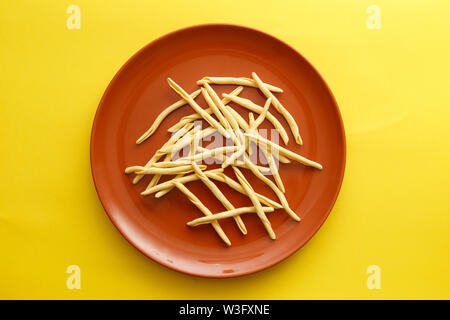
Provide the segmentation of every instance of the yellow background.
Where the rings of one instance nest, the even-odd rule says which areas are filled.
[[[449,1],[271,1],[251,0],[234,2],[221,0],[186,1],[2,0],[0,7],[0,298],[54,298],[215,299],[383,298],[450,298],[450,169],[450,96]],[[247,25],[270,33],[289,43],[305,55],[326,79],[337,99],[345,124],[348,148],[346,175],[338,200],[328,220],[308,244],[289,259],[266,271],[235,279],[215,280],[192,277],[166,269],[142,255],[123,238],[107,217],[97,197],[90,172],[89,143],[92,122],[99,101],[110,80],[128,58],[151,40],[181,27],[209,22],[225,22]],[[66,286],[66,267],[73,264],[81,267],[81,290],[69,290]],[[377,4],[381,10],[381,30],[371,30],[366,27],[367,6]],[[81,30],[68,30],[66,8],[72,4],[81,7]],[[368,290],[366,268],[373,264],[381,268],[381,290]]]

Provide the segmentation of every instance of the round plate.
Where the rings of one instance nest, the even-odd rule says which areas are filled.
[[[335,100],[324,80],[310,63],[294,49],[285,43],[267,34],[247,27],[223,24],[211,24],[190,27],[170,33],[150,43],[129,59],[112,80],[104,94],[96,113],[91,136],[91,168],[97,192],[108,215],[124,237],[146,256],[171,269],[198,276],[221,278],[249,274],[269,267],[286,258],[305,244],[322,225],[332,208],[339,192],[345,168],[345,138],[342,120]],[[167,78],[171,77],[189,93],[199,89],[195,82],[205,76],[225,76],[250,77],[254,70],[264,82],[283,88],[285,92],[277,94],[280,101],[291,113],[298,122],[304,145],[296,145],[286,122],[275,110],[273,112],[287,129],[290,139],[287,148],[322,164],[325,168],[321,171],[294,162],[280,165],[280,173],[286,189],[286,196],[291,207],[303,220],[295,223],[282,209],[267,214],[277,236],[277,240],[271,240],[255,214],[242,215],[249,234],[243,236],[232,219],[221,220],[220,224],[233,244],[228,248],[208,224],[195,227],[187,227],[185,223],[202,215],[199,210],[177,189],[158,199],[151,195],[144,197],[140,195],[150,181],[148,176],[136,185],[132,184],[132,176],[124,175],[124,169],[131,165],[144,165],[151,156],[169,137],[167,129],[184,116],[193,112],[189,106],[182,107],[170,115],[150,138],[140,145],[135,144],[136,139],[147,129],[162,110],[180,98],[167,84]],[[225,210],[201,182],[197,181],[187,185],[214,213]],[[249,200],[223,184],[217,183],[236,207],[249,204]],[[277,200],[271,190],[250,174],[245,174],[256,191]],[[241,95],[263,106],[265,99],[257,89],[246,87]],[[235,86],[213,86],[219,93],[232,91]],[[232,103],[233,107],[247,118],[249,113]],[[206,106],[203,97],[196,98],[202,106]]]

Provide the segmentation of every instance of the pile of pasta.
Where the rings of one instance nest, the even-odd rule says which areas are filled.
[[[141,144],[154,133],[165,118],[172,112],[186,105],[190,106],[194,112],[182,118],[168,130],[172,134],[165,144],[160,147],[144,166],[132,166],[125,169],[126,174],[135,173],[133,184],[138,183],[145,175],[153,175],[147,187],[141,194],[145,196],[154,194],[158,199],[177,187],[204,215],[186,224],[192,227],[204,224],[210,224],[225,243],[229,246],[231,242],[219,224],[220,219],[233,218],[242,233],[247,235],[247,229],[240,215],[256,212],[271,239],[277,239],[266,213],[282,208],[294,221],[300,221],[298,215],[291,209],[285,196],[285,187],[278,171],[278,163],[288,163],[292,160],[307,166],[321,170],[322,165],[293,152],[266,138],[259,134],[258,128],[267,118],[286,145],[289,140],[287,131],[274,115],[271,107],[285,118],[297,144],[302,144],[298,126],[293,117],[274,94],[284,92],[281,88],[265,83],[253,71],[252,78],[234,77],[205,77],[196,83],[202,88],[190,94],[174,81],[168,77],[168,85],[182,98],[162,111],[150,127],[135,143]],[[204,205],[200,199],[187,188],[186,184],[199,179],[225,207],[224,212],[214,213]],[[245,195],[250,199],[252,206],[236,208],[219,188],[215,182],[224,183],[236,191]],[[242,169],[248,170],[267,185],[277,195],[277,202],[255,191],[242,172]],[[222,146],[211,149],[202,147],[201,140],[217,132],[225,138],[232,141],[231,145]],[[259,89],[267,99],[263,107],[248,99],[239,97],[245,86]],[[212,86],[213,85],[234,85],[239,86],[228,94],[223,94],[221,99]],[[254,149],[261,150],[265,157],[267,166],[259,165],[251,160]],[[249,110],[248,121],[231,106],[230,102]],[[220,167],[212,168],[204,163],[204,159],[213,158],[221,163]],[[189,147],[189,153],[174,160],[172,155],[185,147]],[[202,108],[195,100],[201,93],[209,108]],[[235,178],[225,175],[224,169],[230,166],[234,172]],[[160,183],[161,176],[176,175],[169,180]],[[209,124],[205,129],[195,123],[197,122]],[[273,175],[273,180],[269,179],[267,175]]]

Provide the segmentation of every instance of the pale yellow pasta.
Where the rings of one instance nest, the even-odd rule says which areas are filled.
[[[264,106],[262,111],[259,115],[257,119],[255,120],[253,125],[251,126],[253,129],[257,129],[262,123],[266,117],[267,115],[268,110],[272,102],[272,98],[268,98]]]
[[[246,148],[246,140],[241,131],[240,127],[240,123],[243,123],[243,126],[248,128],[248,126],[244,119],[235,111],[230,107],[226,106],[222,104],[219,98],[209,85],[206,82],[204,85],[211,94],[215,103],[219,105],[221,110],[224,110],[224,114],[234,131],[234,134],[230,135],[233,141],[239,148],[236,152],[229,157],[222,163],[222,167],[224,168],[233,163],[245,152]]]
[[[191,156],[195,156],[197,149],[202,138],[202,131],[200,128],[200,126],[195,126],[193,132],[193,137],[192,142],[190,148],[190,154]]]
[[[154,163],[151,167],[158,168],[168,168],[177,167],[183,165],[189,165],[192,163],[189,161],[178,160],[176,161],[163,161]]]
[[[300,221],[300,219],[297,215],[290,207],[288,203],[286,198],[281,190],[269,179],[263,175],[259,172],[256,167],[248,158],[244,158],[244,160],[248,166],[248,167],[252,172],[257,177],[271,188],[277,196],[280,201],[282,206],[287,213],[296,221]]]
[[[172,112],[188,103],[185,99],[183,99],[176,102],[170,106],[168,107],[159,114],[151,126],[136,142],[138,144],[142,143],[144,141],[154,133],[164,119]],[[198,90],[193,93],[190,96],[191,99],[195,99],[200,93],[202,91]]]
[[[230,129],[228,121],[227,121],[222,113],[222,109],[221,111],[212,99],[209,93],[205,88],[201,88],[201,91],[204,98],[212,112],[219,120],[222,125],[225,129]]]
[[[277,165],[276,165],[273,157],[270,153],[265,150],[265,148],[260,148],[264,154],[264,156],[265,156],[270,169],[276,183],[279,189],[284,193],[285,193],[285,188],[279,173]]]
[[[211,87],[208,83],[204,83],[204,87],[206,91],[214,103],[224,116],[229,124],[230,124],[232,129],[236,131],[237,129],[238,131],[239,127],[236,121],[229,111],[225,106],[222,101],[216,93]]]
[[[211,216],[213,215],[209,209],[190,191],[182,184],[179,182],[175,182],[175,186],[188,197],[188,199],[206,216]],[[211,224],[222,240],[229,246],[232,244],[217,221],[213,221]]]
[[[235,171],[236,176],[244,189],[247,195],[250,199],[252,203],[256,210],[256,213],[262,222],[271,239],[276,239],[276,236],[271,226],[271,224],[264,212],[262,208],[261,204],[259,200],[255,195],[253,190],[244,176],[237,167],[233,167],[234,173]]]
[[[224,137],[229,138],[230,138],[229,133],[226,129],[209,114],[195,102],[195,100],[190,97],[179,85],[175,83],[172,79],[168,78],[168,82],[171,88],[177,93],[184,99],[185,99],[194,110],[202,116],[202,118],[206,120],[210,125],[218,130]]]
[[[192,122],[188,124],[184,125],[181,129],[175,132],[170,138],[163,146],[163,148],[169,146],[173,145],[177,140],[189,132],[189,131],[193,126]],[[150,166],[157,161],[158,161],[161,156],[165,154],[163,151],[162,153],[160,148],[152,157],[147,163],[145,166],[148,167]],[[144,176],[145,175],[136,175],[133,180],[133,184],[137,184]],[[153,186],[155,182],[157,183],[156,178],[153,178],[151,182],[149,183]]]
[[[254,116],[252,112],[250,112],[248,117],[249,119],[249,128],[245,131],[247,132],[251,132],[253,129],[255,121]],[[248,137],[244,137],[246,138],[246,146],[248,154],[251,157],[254,153],[254,151],[253,144],[251,144]]]
[[[147,184],[147,188],[150,188],[154,186],[158,183],[162,176],[161,174],[155,174],[152,178],[148,185]],[[169,154],[167,154],[164,159],[163,161],[169,161],[171,159],[171,155]],[[143,175],[138,175],[141,176],[145,176]],[[136,178],[138,176],[137,174]]]
[[[187,123],[189,123],[199,119],[203,119],[201,115],[197,113],[194,113],[184,117],[177,123],[168,129],[169,132],[174,132],[185,125]],[[243,88],[244,87],[238,87],[228,94],[232,96],[236,96],[238,95],[242,92]],[[227,98],[222,98],[222,103],[226,106],[231,101]],[[204,109],[207,113],[212,114],[213,112],[211,108]]]
[[[238,150],[229,157],[226,160],[222,165],[222,168],[226,168],[229,165],[234,163],[239,157],[243,155],[246,149],[246,146],[245,141],[239,146]]]
[[[254,127],[255,120],[253,115],[254,114],[250,112],[249,115],[249,127],[250,125],[249,129]]]
[[[234,102],[243,107],[259,114],[263,111],[263,107],[260,106],[256,104],[250,100],[245,98],[231,96],[227,94],[223,94],[224,97],[228,97],[233,102]],[[288,136],[286,131],[282,125],[275,116],[269,112],[267,112],[267,120],[272,123],[272,124],[279,133],[284,143],[287,144],[289,140]]]
[[[171,175],[181,173],[186,173],[194,171],[191,165],[182,165],[177,167],[167,168],[146,167],[138,166],[129,167],[125,170],[129,173],[134,172],[138,174],[152,174]],[[206,166],[202,166],[202,170],[206,168]]]
[[[243,134],[249,137],[255,141],[259,143],[264,143],[262,144],[268,145],[272,148],[275,149],[281,154],[291,159],[301,163],[305,165],[313,167],[320,170],[322,169],[322,165],[297,154],[287,149],[276,144],[271,141],[260,136],[261,135],[257,136],[253,134],[247,133]]]
[[[160,152],[165,153],[170,153],[174,154],[185,147],[191,144],[193,137],[193,135],[185,135],[184,137],[180,139],[175,143],[171,145],[166,146],[160,149]],[[216,129],[211,127],[206,127],[208,128],[202,129],[200,135],[200,139],[203,139],[217,131]],[[191,133],[193,134],[193,130]]]
[[[240,127],[244,129],[244,131],[248,130],[249,126],[248,124],[242,117],[238,112],[228,105],[224,106],[227,108],[236,120],[238,123]]]
[[[164,190],[162,190],[158,192],[155,194],[155,198],[159,198],[163,197],[163,196],[171,191],[175,186],[168,188]],[[178,178],[182,176],[183,175],[177,175],[179,176],[175,176]]]
[[[207,177],[195,163],[193,163],[194,172],[195,172],[200,179],[210,190],[222,204],[227,210],[231,210],[235,209],[231,202],[230,202],[216,185]],[[244,235],[248,233],[247,232],[245,225],[240,216],[236,215],[233,218],[241,231]]]
[[[239,147],[238,151],[226,160],[222,165],[223,169],[229,165],[242,155],[245,150],[245,140],[240,129],[237,121],[231,112],[224,106],[222,102],[218,96],[208,83],[204,83],[204,86],[209,95],[220,111],[221,111],[233,130],[230,135],[234,143]]]
[[[213,179],[227,184],[228,186],[242,194],[246,194],[245,191],[242,186],[231,178],[222,173],[217,173],[206,171],[205,170],[205,174],[209,177]],[[265,196],[255,192],[256,197],[265,205],[273,207],[277,209],[283,208],[283,206],[279,203]]]
[[[199,177],[195,174],[192,174],[178,178],[174,178],[146,189],[145,191],[141,192],[141,195],[145,196],[163,190],[174,187],[174,182],[179,182],[183,184],[194,181],[199,180]],[[218,168],[216,169],[209,170],[203,172],[207,173],[219,173],[223,172],[223,168]]]
[[[181,119],[178,122],[168,129],[168,132],[174,132],[176,131],[183,126],[188,123],[190,123],[196,120],[202,119],[202,118],[199,114],[196,113],[191,115],[195,115],[198,117],[193,118],[189,118],[185,117]],[[212,114],[212,110],[209,108],[204,110],[210,114]]]
[[[270,152],[266,151],[266,148],[259,148],[263,152],[275,181],[280,190],[285,194],[285,188],[281,178],[279,174],[278,169],[275,163],[274,158]],[[265,104],[263,112],[260,114],[256,120],[253,120],[253,115],[254,114],[250,113],[251,118],[250,123],[250,129],[246,132],[258,135],[257,129],[259,125],[263,122],[268,110],[272,100],[271,98],[268,98]]]
[[[266,138],[265,132],[258,129],[266,118],[279,133],[283,142],[287,144],[289,140],[288,134],[282,124],[269,110],[271,105],[285,118],[297,143],[302,144],[298,127],[293,117],[272,92],[282,92],[281,88],[265,83],[253,71],[252,78],[220,77],[206,77],[196,82],[203,87],[190,95],[171,79],[167,79],[169,85],[182,99],[163,110],[156,118],[151,126],[135,143],[141,143],[155,132],[165,118],[172,112],[182,106],[187,104],[196,112],[182,118],[168,130],[174,134],[155,153],[144,166],[131,166],[125,169],[125,173],[136,173],[132,183],[136,183],[146,175],[153,175],[145,190],[141,192],[142,197],[152,194],[158,199],[177,187],[205,216],[187,222],[192,227],[203,224],[210,224],[229,247],[231,243],[218,221],[227,218],[233,218],[242,233],[248,234],[241,215],[255,212],[272,240],[277,238],[266,213],[283,208],[292,219],[300,221],[299,217],[290,207],[284,194],[286,190],[278,170],[278,163],[288,163],[292,160],[322,170],[322,165],[293,152],[279,145],[272,132],[270,136],[273,141]],[[201,181],[223,205],[225,211],[214,214],[188,188],[185,184],[197,180]],[[236,191],[248,197],[254,206],[236,208],[216,184],[217,182],[224,183]],[[271,189],[278,198],[278,202],[256,192],[239,168],[248,170]],[[248,99],[237,96],[243,91],[243,86],[258,88],[267,99],[263,107]],[[229,139],[226,146],[221,145],[211,149],[202,147],[203,139],[210,136],[218,131],[218,137],[214,136],[214,145],[225,138]],[[240,85],[229,94],[222,94],[221,100],[211,84]],[[258,165],[250,160],[250,156],[260,150],[266,159],[268,167]],[[250,111],[248,121],[236,111],[230,101]],[[237,177],[237,181],[225,175],[224,170],[227,166],[231,167]],[[205,110],[194,99],[201,93],[207,105]],[[162,175],[176,176],[167,181],[160,183]],[[209,164],[221,164],[221,168],[207,170]],[[211,127],[200,129],[204,119]],[[267,172],[273,176],[274,182],[262,173]],[[189,154],[184,153],[189,145]],[[233,145],[228,145],[231,139]],[[214,162],[203,161],[210,159]]]
[[[271,149],[270,146],[267,146],[267,152],[269,152],[271,153],[273,157],[277,158],[279,162],[284,163],[291,163],[290,159],[289,159],[281,154],[277,152],[276,153],[278,154],[274,154]],[[259,133],[258,134],[259,136]]]
[[[285,118],[289,125],[294,136],[296,143],[302,145],[302,140],[299,131],[298,125],[293,117],[289,112],[279,101],[270,91],[264,84],[254,71],[252,72],[252,76],[256,83],[257,83],[258,87],[265,96],[272,99],[272,103],[279,113]]]
[[[202,137],[202,134],[204,134],[204,131],[201,131],[199,126],[195,126],[193,130],[193,134],[192,139],[190,143],[190,155],[193,156],[195,155],[199,142],[199,141]],[[156,195],[155,194],[156,197],[161,196],[162,196],[170,191],[170,189],[161,191]],[[184,173],[179,173],[181,174],[176,175],[175,180],[180,179],[184,176]]]
[[[253,79],[240,77],[204,77],[204,78],[198,81],[197,80],[197,84],[201,85],[206,82],[207,83],[226,85],[238,85],[245,86],[254,87],[258,88],[256,83]],[[281,93],[284,91],[282,89],[269,84],[263,84],[270,90],[274,92]]]
[[[176,162],[181,161],[179,162],[183,162],[187,160],[190,161],[195,161],[195,162],[203,160],[208,158],[214,156],[221,154],[225,152],[231,152],[235,151],[239,148],[235,146],[228,146],[224,147],[221,147],[213,149],[208,149],[202,148],[203,152],[201,152],[195,155],[191,155],[187,157],[183,157],[179,159],[176,160]]]
[[[219,161],[222,162],[228,158],[225,154],[221,154],[215,155],[217,154],[212,154],[211,153],[210,158],[214,158]],[[246,166],[244,162],[240,162],[236,161],[232,164],[235,166],[243,168],[247,168],[247,164]],[[270,168],[262,166],[257,165],[258,170],[259,170],[262,172],[267,172],[271,171]],[[200,147],[199,149],[201,153],[211,149],[208,149]]]
[[[283,163],[288,164],[286,163],[291,163],[291,161],[287,158],[284,156],[280,154],[278,154],[277,157],[280,162]]]
[[[188,226],[196,226],[213,222],[222,219],[238,216],[242,214],[249,213],[255,213],[257,208],[253,207],[239,207],[241,208],[237,208],[230,210],[214,214],[211,216],[207,216],[195,219],[187,223]],[[272,207],[262,207],[263,212],[273,212],[275,209]]]
[[[230,147],[224,147],[213,149],[206,149],[207,151],[179,159],[181,161],[190,160],[188,161],[194,162],[203,160],[215,155],[222,154],[220,153],[226,152],[235,151],[237,147],[233,146],[228,146]],[[163,196],[169,192],[174,188],[172,187],[165,190],[162,190],[158,192],[154,197],[159,198]],[[178,178],[183,175],[179,175],[175,177]]]

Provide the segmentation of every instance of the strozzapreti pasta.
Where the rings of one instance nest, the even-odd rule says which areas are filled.
[[[283,209],[294,221],[300,221],[300,217],[291,209],[285,195],[285,187],[278,169],[279,163],[288,163],[292,160],[318,170],[323,168],[321,164],[295,153],[260,134],[258,128],[267,119],[286,145],[289,140],[287,131],[273,113],[277,112],[284,117],[297,144],[303,144],[298,125],[294,118],[275,95],[284,92],[278,87],[264,82],[254,71],[251,78],[241,77],[218,77],[208,76],[196,81],[201,88],[190,94],[172,79],[168,78],[168,85],[182,98],[163,110],[144,133],[135,142],[141,144],[150,137],[169,114],[175,110],[184,106],[190,106],[194,113],[182,118],[168,130],[172,134],[168,139],[150,158],[145,165],[131,165],[124,170],[126,174],[135,173],[133,183],[136,184],[146,176],[153,176],[145,190],[141,192],[142,197],[152,194],[159,198],[176,188],[194,204],[204,216],[187,222],[188,226],[193,227],[203,224],[210,224],[226,245],[230,246],[231,242],[220,225],[219,220],[232,218],[243,235],[247,234],[247,229],[241,216],[245,214],[256,214],[261,221],[271,239],[276,239],[276,233],[265,213]],[[209,192],[213,194],[225,208],[223,212],[214,213],[193,193],[185,185],[194,181],[201,181]],[[253,206],[235,207],[224,192],[219,189],[217,182],[226,184],[237,192],[246,195],[250,200]],[[249,171],[271,189],[277,197],[277,201],[256,192],[241,170]],[[250,100],[239,96],[243,90],[259,90],[267,99],[263,107]],[[205,148],[201,141],[213,135],[225,138],[230,144]],[[221,99],[211,85],[234,85],[239,86],[228,94],[223,94]],[[260,150],[266,159],[268,167],[253,162],[251,157]],[[231,102],[243,107],[249,111],[248,121],[233,108]],[[202,108],[196,100],[201,95],[208,108]],[[235,178],[225,174],[225,167],[231,167]],[[175,176],[166,181],[160,182],[162,176]],[[221,167],[212,169],[209,165],[219,163]],[[202,122],[208,123],[208,127],[201,129]],[[181,152],[189,146],[189,153]],[[273,176],[274,181],[268,178],[268,174]]]

